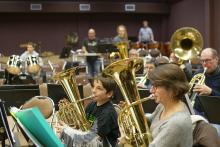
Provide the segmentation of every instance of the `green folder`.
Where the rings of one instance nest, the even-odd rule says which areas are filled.
[[[17,111],[19,112],[14,113],[15,116],[21,123],[37,140],[42,146],[47,147],[64,147],[64,146],[57,136],[55,134],[52,129],[46,121],[45,119],[38,108],[36,107],[28,109]]]

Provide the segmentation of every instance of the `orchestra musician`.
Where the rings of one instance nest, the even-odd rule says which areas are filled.
[[[150,59],[145,62],[144,69],[144,75],[146,75],[142,78],[145,78],[139,82],[137,85],[137,87],[143,88],[150,89],[152,85],[151,84],[150,79],[149,81],[148,76],[149,72],[154,70],[156,66],[155,61],[155,60],[156,59],[152,58]]]
[[[153,113],[148,118],[149,122],[151,123],[150,130],[152,134],[153,140],[148,147],[187,147],[191,147],[193,143],[192,130],[192,124],[189,111],[185,103],[181,100],[186,92],[188,92],[189,86],[186,77],[184,73],[177,65],[171,64],[164,64],[158,66],[153,71],[149,73],[149,78],[152,84],[150,91],[154,96],[155,102],[159,104]]]
[[[200,59],[203,67],[204,68],[206,67],[207,69],[205,73],[205,84],[197,84],[195,85],[193,90],[194,92],[198,92],[199,95],[216,96],[220,96],[220,73],[219,60],[218,53],[215,49],[211,48],[205,48],[201,53]],[[196,98],[194,108],[197,114],[204,116],[204,113],[202,109],[201,105],[198,100],[198,98]],[[220,126],[214,124],[214,126],[218,131],[219,137],[220,135]],[[199,69],[195,74],[204,72],[203,71],[203,69]]]
[[[32,42],[28,42],[27,45],[26,51],[22,53],[20,57],[22,61],[26,61],[29,56],[32,56],[40,58],[39,57],[39,52],[38,54],[35,50],[35,46],[37,46]],[[40,60],[39,63],[40,66],[43,66],[43,64],[42,60],[38,59]]]
[[[128,37],[127,30],[125,25],[119,25],[117,28],[117,37],[116,35],[113,39],[113,43],[116,44],[120,42],[127,42],[128,44]]]
[[[89,104],[86,108],[86,113],[87,119],[91,122],[92,126],[91,132],[95,133],[99,135],[103,141],[103,145],[104,147],[108,147],[108,143],[110,143],[112,147],[115,147],[117,142],[117,138],[119,137],[119,129],[117,121],[117,113],[111,101],[111,100],[115,86],[115,85],[114,81],[108,78],[102,76],[98,76],[93,80],[92,87],[92,92],[94,96],[94,101]],[[65,132],[70,132],[69,136],[74,136],[74,129],[71,129],[67,126],[65,125],[57,128],[60,129],[58,130],[62,129],[61,138],[63,133],[64,133],[66,129],[73,130],[71,131],[67,131]],[[86,137],[82,135],[78,135],[78,137],[77,138],[71,137],[72,141],[74,142],[74,139],[78,139],[76,140],[82,139],[84,142],[88,136]]]
[[[184,63],[179,63],[180,61],[181,60],[177,57],[176,56],[172,51],[169,57],[170,63],[171,63],[179,65],[182,70],[183,70],[186,75],[188,81],[190,81],[192,77],[192,65],[187,61],[182,62]]]
[[[88,32],[88,38],[86,38],[83,42],[82,50],[86,53],[97,53],[98,41],[98,39],[96,37],[96,33],[94,29],[90,28]],[[86,58],[87,62],[88,70],[89,75],[93,77],[99,73],[100,73],[101,69],[101,62],[99,58],[97,57],[99,56],[87,56]]]
[[[148,22],[149,21],[145,20],[143,22],[143,27],[140,28],[138,35],[139,43],[146,44],[148,44],[154,42],[154,37],[152,29],[148,26]]]

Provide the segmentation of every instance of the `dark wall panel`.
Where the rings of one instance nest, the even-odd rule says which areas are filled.
[[[122,24],[127,26],[129,36],[137,36],[140,27],[143,19],[147,19],[155,34],[155,39],[159,41],[167,41],[167,28],[166,30],[167,15],[163,15],[129,14],[112,14],[108,13],[104,14],[56,14],[33,14],[1,14],[0,17],[1,18],[0,29],[1,34],[0,37],[0,48],[2,53],[6,55],[16,54],[20,54],[25,50],[19,47],[19,45],[28,41],[32,41],[41,43],[42,51],[51,51],[59,53],[61,49],[64,45],[64,36],[69,32],[73,31],[78,33],[80,41],[78,45],[80,49],[82,40],[87,36],[87,32],[90,27],[92,27],[97,30],[97,36],[101,38],[104,37],[114,37],[116,34],[116,29],[117,25]]]
[[[179,28],[188,26],[191,27],[198,29],[203,36],[204,40],[204,47],[207,47],[209,43],[207,42],[208,40],[206,33],[207,28],[209,31],[209,28],[205,26],[206,19],[205,16],[206,11],[205,10],[207,6],[205,5],[205,1],[207,0],[183,0],[180,2],[176,3],[172,5],[169,20],[169,36],[171,36],[175,30]]]

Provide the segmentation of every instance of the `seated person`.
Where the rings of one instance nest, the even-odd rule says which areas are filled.
[[[137,85],[137,87],[143,88],[150,89],[152,85],[151,84],[150,79],[149,81],[148,76],[149,72],[154,70],[155,68],[156,67],[154,58],[150,58],[152,59],[146,61],[144,67],[144,78],[143,76],[141,80]]]
[[[139,57],[139,55],[136,49],[130,49],[129,52],[129,58],[134,58]]]
[[[171,63],[179,65],[182,70],[183,70],[186,75],[188,81],[190,81],[192,77],[192,65],[187,61],[183,61],[181,64],[181,59],[180,59],[177,57],[176,56],[173,52],[170,54],[170,59],[169,57],[170,63]]]
[[[64,143],[69,145],[70,146],[84,144],[84,145],[91,142],[91,139],[94,134],[98,134],[101,138],[103,141],[103,147],[108,146],[108,143],[110,143],[112,147],[115,147],[117,142],[117,138],[119,137],[119,129],[117,121],[117,114],[112,103],[111,102],[111,97],[113,96],[113,92],[115,85],[114,81],[113,81],[108,78],[106,78],[101,76],[99,77],[94,79],[92,86],[92,92],[94,96],[94,101],[89,104],[86,108],[86,114],[88,121],[92,124],[92,128],[89,133],[83,135],[82,130],[81,134],[77,134],[74,132],[79,132],[80,130],[76,130],[71,128],[66,125],[63,127],[58,128],[63,130],[60,137],[64,139]],[[67,143],[69,142],[73,142],[71,144]],[[68,136],[70,136],[70,139],[68,139]],[[66,136],[67,138],[64,137]]]
[[[65,45],[63,49],[62,50],[61,55],[60,53],[60,58],[68,58],[70,55],[71,51],[75,52],[74,51],[74,47],[78,41],[78,37],[77,33],[70,33],[66,35],[65,38]]]
[[[159,56],[155,58],[155,65],[158,66],[160,65],[169,63],[169,58],[165,56]]]
[[[31,42],[28,42],[27,45],[27,50],[21,54],[20,58],[23,62],[27,66],[25,70],[28,70],[26,71],[25,72],[28,72],[30,74],[36,74],[40,73],[39,70],[40,72],[40,67],[44,66],[43,65],[43,60],[39,57],[39,53],[36,52],[35,49],[36,44]],[[28,67],[31,65],[33,64],[37,65],[31,68]],[[23,72],[24,74],[24,70]]]
[[[192,128],[192,123],[189,111],[187,107],[183,101],[182,103],[182,98],[187,91],[188,93],[189,85],[185,76],[185,75],[181,69],[177,65],[171,64],[164,64],[155,68],[153,71],[149,72],[148,76],[152,84],[150,91],[155,100],[158,105],[155,110],[150,116],[146,116],[150,125],[150,132],[152,136],[153,140],[149,143],[149,147],[192,147],[193,143]],[[121,144],[130,144],[123,136],[123,132],[119,140]]]

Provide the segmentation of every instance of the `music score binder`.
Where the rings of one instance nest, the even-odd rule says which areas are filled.
[[[64,146],[57,136],[55,134],[52,129],[46,121],[45,119],[38,108],[36,107],[28,109],[27,109],[16,112],[11,111],[11,112],[13,116],[17,121],[20,126],[26,134],[33,142],[36,146],[55,147],[64,147]]]

